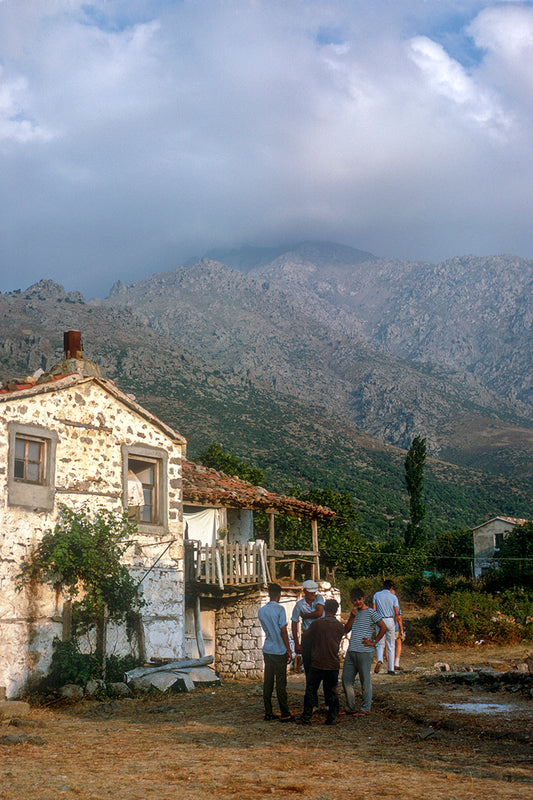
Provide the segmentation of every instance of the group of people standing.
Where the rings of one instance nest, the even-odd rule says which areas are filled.
[[[379,672],[383,663],[385,642],[387,646],[388,673],[394,675],[399,669],[399,658],[403,628],[400,609],[392,581],[385,581],[383,589],[374,595],[371,608],[366,605],[364,592],[354,587],[349,594],[353,606],[345,624],[337,619],[339,603],[334,599],[324,600],[315,581],[309,580],[303,582],[303,598],[296,603],[291,618],[291,629],[295,654],[301,654],[306,680],[303,711],[297,719],[290,712],[287,694],[287,665],[293,660],[285,610],[280,603],[282,587],[275,583],[268,585],[269,602],[259,610],[258,616],[265,635],[263,650],[264,666],[263,696],[266,720],[278,719],[273,712],[272,697],[275,685],[280,714],[279,721],[309,724],[314,710],[318,705],[318,689],[322,683],[327,714],[325,724],[334,726],[340,713],[363,717],[370,713],[372,698],[371,667],[375,651],[377,660],[374,672]],[[339,650],[342,639],[349,633],[350,638],[342,672],[342,681],[346,702],[344,711],[339,710],[338,680],[340,668]],[[356,710],[355,680],[358,675],[362,691],[361,708]]]

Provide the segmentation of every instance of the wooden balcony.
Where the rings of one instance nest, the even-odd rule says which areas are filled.
[[[218,542],[214,545],[205,545],[197,541],[185,541],[185,575],[187,583],[202,584],[208,586],[215,586],[222,590],[231,587],[239,587],[257,585],[267,586],[270,580],[270,575],[267,563],[267,555],[266,546],[263,541],[250,542],[245,544],[231,544],[224,540]]]

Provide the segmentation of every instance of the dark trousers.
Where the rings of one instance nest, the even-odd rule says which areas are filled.
[[[302,651],[302,661],[306,678],[306,691],[309,686],[312,667],[312,643],[308,638],[304,638],[301,643]],[[314,696],[314,706],[319,707],[318,694],[318,685],[317,685]]]
[[[275,683],[278,703],[280,712],[282,717],[290,716],[287,694],[287,654],[282,655],[263,653],[264,665],[263,698],[264,702],[265,714],[272,714],[272,696]]]
[[[339,670],[330,670],[318,669],[312,666],[309,679],[307,682],[304,700],[304,707],[302,718],[306,720],[310,720],[312,716],[319,687],[322,681],[325,700],[326,705],[328,709],[326,722],[334,722],[338,716],[339,710],[338,681]]]

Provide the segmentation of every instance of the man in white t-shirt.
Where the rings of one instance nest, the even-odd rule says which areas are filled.
[[[395,629],[399,619],[399,604],[398,599],[394,591],[394,583],[390,580],[386,580],[381,591],[375,593],[372,602],[372,608],[380,614],[386,627],[386,631],[385,638],[380,640],[376,648],[376,657],[377,661],[374,672],[379,673],[383,662],[383,657],[385,642],[386,641],[387,647],[388,675],[395,675],[394,663],[395,645]]]
[[[263,650],[264,669],[263,696],[266,721],[279,718],[273,713],[272,696],[275,684],[280,713],[279,719],[283,722],[294,721],[289,709],[287,694],[287,666],[292,660],[291,648],[288,635],[286,613],[284,607],[280,604],[281,588],[279,584],[273,583],[268,586],[269,602],[258,610],[258,617],[265,635]]]

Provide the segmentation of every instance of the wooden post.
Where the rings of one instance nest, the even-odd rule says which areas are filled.
[[[313,551],[318,554],[319,550],[318,543],[318,523],[316,518],[311,519],[312,539],[312,545]],[[316,582],[320,580],[320,570],[319,555],[314,556],[313,574],[313,578]]]
[[[228,552],[227,541],[225,538],[222,544],[222,577],[224,584],[231,583],[233,582],[233,579],[231,567],[228,564]]]
[[[201,561],[202,557],[201,552],[201,546],[196,542],[194,543],[195,553],[195,560],[196,572],[195,579],[200,581],[201,575]],[[207,574],[206,576],[206,582],[207,580]]]
[[[263,541],[257,543],[260,544],[261,572],[262,570],[263,584],[264,588],[267,588],[268,584],[270,580],[270,575],[268,574],[268,570],[265,555],[265,546]]]
[[[269,563],[271,580],[275,582],[276,576],[276,569],[274,552],[275,548],[275,517],[274,513],[269,513],[269,549],[272,553],[270,556]]]
[[[195,632],[198,651],[199,657],[201,658],[205,657],[205,646],[201,624],[201,613],[200,598],[201,597],[197,596],[194,608],[194,614]]]
[[[72,613],[72,603],[71,599],[66,599],[63,605],[62,622],[62,640],[67,641],[71,639]]]
[[[218,548],[214,548],[214,558],[216,566],[216,575],[218,579],[219,588],[224,591],[224,585],[222,569],[220,554]]]
[[[102,679],[105,683],[106,679],[107,657],[106,658],[107,637],[107,606],[105,605],[103,609],[102,615],[97,625],[97,651],[100,646],[101,651]]]
[[[240,547],[238,541],[235,545],[235,566],[236,564],[235,573],[238,585],[242,582],[242,577],[243,573],[242,568],[241,552]]]

